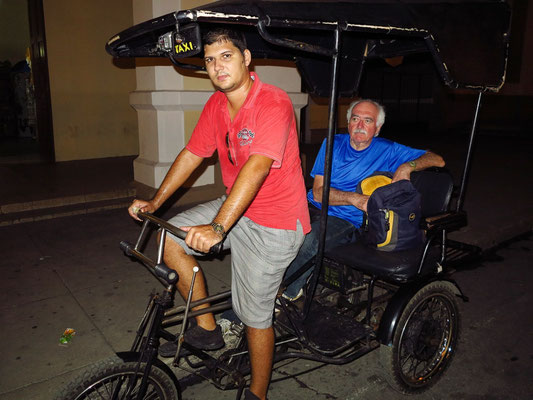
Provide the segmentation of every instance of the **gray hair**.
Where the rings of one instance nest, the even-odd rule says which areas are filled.
[[[373,100],[367,99],[358,99],[360,100],[353,101],[349,106],[347,112],[347,122],[349,123],[351,118],[352,112],[354,107],[360,103],[367,102],[372,104],[376,106],[378,110],[378,114],[376,123],[378,128],[379,128],[384,124],[385,120],[385,116],[386,116],[384,107],[380,104]]]

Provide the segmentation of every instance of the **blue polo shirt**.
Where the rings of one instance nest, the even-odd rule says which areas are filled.
[[[401,164],[418,158],[427,152],[425,151],[411,148],[380,137],[374,138],[369,147],[361,151],[357,151],[351,147],[349,134],[338,134],[334,136],[331,181],[331,187],[345,192],[355,192],[359,182],[376,171],[386,171],[394,173]],[[350,205],[328,206],[328,214],[348,221],[357,227],[361,226],[363,218],[363,212],[354,206]],[[310,175],[314,178],[317,175],[324,176],[324,170],[326,146],[326,141],[324,140]],[[321,210],[321,204],[313,200],[312,188],[307,195],[308,201]]]

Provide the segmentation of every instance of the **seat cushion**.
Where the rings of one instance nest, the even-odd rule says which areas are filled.
[[[366,245],[361,241],[355,243],[339,246],[325,253],[324,264],[332,261],[338,263],[344,264],[364,273],[376,276],[381,279],[399,283],[408,281],[416,276],[418,271],[419,265],[424,249],[422,245],[416,248],[404,251],[392,252],[386,252],[378,251]],[[431,246],[423,266],[421,274],[424,275],[428,273],[435,272],[437,269],[436,261],[438,261],[440,253],[438,246]]]

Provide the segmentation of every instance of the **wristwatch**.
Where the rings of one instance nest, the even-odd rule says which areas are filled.
[[[220,224],[216,222],[211,222],[210,224],[212,227],[215,233],[216,233],[224,237],[226,236],[226,233],[224,229],[223,225]]]
[[[412,160],[414,161],[409,161],[408,165],[409,163],[409,166],[411,166],[413,170],[413,172],[416,168],[416,161]]]

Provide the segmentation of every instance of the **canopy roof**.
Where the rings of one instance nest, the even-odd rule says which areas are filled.
[[[324,96],[329,93],[331,66],[331,57],[334,52],[334,30],[341,31],[342,45],[340,52],[340,95],[350,97],[356,93],[365,59],[384,58],[429,52],[444,83],[453,88],[498,91],[504,83],[508,48],[511,11],[506,2],[498,0],[442,1],[416,0],[292,1],[229,1],[214,2],[191,10],[178,11],[134,26],[109,39],[106,49],[110,54],[117,57],[169,57],[175,60],[184,56],[201,57],[202,46],[199,40],[199,33],[218,24],[229,24],[244,31],[253,58],[289,59],[294,60],[311,93]],[[174,46],[182,41],[192,47],[181,47],[181,55]],[[165,37],[171,42],[165,44]]]

